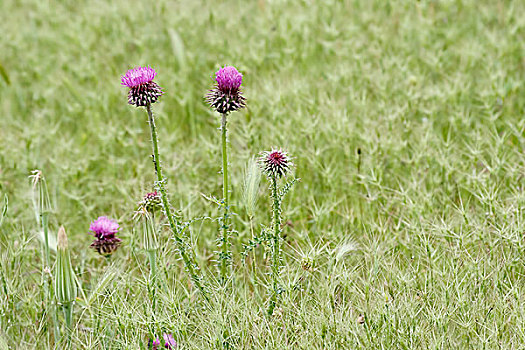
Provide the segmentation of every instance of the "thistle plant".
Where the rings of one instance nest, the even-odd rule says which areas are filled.
[[[226,66],[219,69],[215,74],[216,86],[206,94],[206,100],[211,107],[221,114],[221,133],[222,155],[223,195],[222,205],[223,209],[223,216],[221,222],[221,227],[222,235],[218,238],[219,254],[220,281],[223,283],[227,280],[232,258],[232,253],[230,249],[230,217],[228,155],[227,150],[228,146],[227,121],[227,117],[229,113],[236,111],[245,107],[245,99],[240,89],[243,77],[234,66]]]
[[[129,88],[128,97],[128,103],[137,107],[146,107],[150,129],[153,153],[153,162],[157,180],[155,184],[160,196],[164,213],[166,217],[179,253],[184,263],[186,269],[193,283],[206,299],[208,299],[206,291],[203,284],[200,269],[197,263],[194,252],[189,244],[185,242],[181,232],[182,225],[177,218],[172,213],[168,195],[165,185],[167,181],[162,172],[161,162],[159,152],[157,131],[152,106],[163,94],[161,87],[153,81],[157,74],[153,68],[149,67],[137,67],[127,71],[121,78],[121,84]]]
[[[282,234],[281,225],[282,221],[281,212],[281,204],[283,198],[297,180],[295,178],[279,189],[278,180],[289,172],[293,166],[290,156],[284,151],[280,149],[272,149],[274,150],[262,152],[259,159],[259,164],[263,172],[267,177],[270,182],[270,196],[272,200],[272,233],[270,239],[271,269],[270,273],[272,281],[272,289],[268,309],[268,316],[272,315],[278,301],[278,297],[284,290],[280,283],[280,274],[282,263],[282,250],[281,246]]]
[[[55,296],[58,304],[64,314],[67,333],[69,334],[72,328],[72,324],[74,303],[77,295],[77,289],[76,280],[71,263],[67,237],[64,227],[59,228],[57,242],[57,250],[55,272]]]

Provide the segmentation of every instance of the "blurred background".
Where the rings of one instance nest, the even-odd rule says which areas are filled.
[[[134,66],[149,65],[158,72],[156,80],[166,93],[155,105],[162,157],[173,205],[187,217],[218,214],[217,208],[204,200],[201,194],[221,196],[219,117],[204,102],[203,96],[213,85],[214,72],[223,65],[235,65],[244,76],[243,88],[248,108],[230,116],[230,155],[237,252],[250,235],[240,200],[244,166],[251,157],[274,146],[284,147],[295,157],[296,175],[302,179],[284,202],[289,263],[301,258],[294,253],[314,245],[336,247],[351,238],[361,249],[352,262],[358,275],[381,290],[394,290],[410,300],[423,283],[426,270],[409,283],[402,278],[411,268],[405,263],[415,256],[441,271],[444,282],[435,292],[463,273],[468,282],[482,257],[487,270],[504,270],[502,257],[514,257],[507,277],[522,285],[514,264],[523,262],[521,254],[524,213],[524,75],[525,1],[391,1],[337,0],[297,1],[271,0],[245,1],[64,1],[0,0],[0,193],[9,197],[9,214],[2,228],[2,255],[20,258],[20,268],[3,267],[7,275],[40,267],[40,262],[24,260],[28,255],[40,256],[28,177],[33,168],[44,171],[55,210],[52,226],[66,225],[77,265],[99,259],[87,247],[93,238],[87,234],[90,221],[103,214],[119,220],[125,244],[133,240],[131,217],[144,193],[151,190],[154,179],[146,112],[127,104],[127,89],[120,85],[120,76]],[[195,225],[193,233],[201,259],[211,262],[218,226],[214,221]],[[482,300],[501,300],[501,320],[506,314],[502,297],[506,291],[489,289],[479,293],[480,307],[472,306],[472,318],[485,315]],[[268,223],[271,217],[263,181],[256,222]],[[464,260],[463,270],[448,270],[452,261]],[[115,258],[126,262],[126,244]],[[456,327],[457,340],[471,331]],[[31,324],[30,310],[18,318]],[[355,276],[348,279],[347,290],[351,295]],[[29,279],[17,287],[31,290]],[[456,285],[469,295],[468,283]],[[524,298],[520,288],[514,301]],[[165,253],[174,254],[172,244]]]

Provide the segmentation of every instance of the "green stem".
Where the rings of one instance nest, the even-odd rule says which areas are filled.
[[[206,299],[209,300],[205,289],[201,282],[202,278],[197,271],[199,268],[194,257],[190,251],[188,251],[186,245],[178,231],[177,227],[181,225],[172,215],[169,201],[165,187],[165,178],[163,177],[160,159],[159,155],[157,133],[154,118],[151,107],[151,104],[148,103],[146,107],[150,126],[153,150],[154,151],[153,160],[157,177],[157,183],[159,191],[160,192],[165,214],[166,216],[178,249],[183,261],[192,281]]]
[[[253,281],[256,286],[257,284],[258,273],[257,266],[257,262],[256,249],[253,249],[253,256],[252,263],[253,271],[252,275],[254,280]],[[253,216],[251,216],[249,217],[250,225],[250,229],[252,240],[256,241],[255,240],[255,235],[253,225]]]
[[[68,349],[71,343],[72,322],[73,316],[73,312],[74,304],[73,302],[69,302],[69,303],[62,305],[62,308],[64,315],[66,323],[66,329],[67,339]]]
[[[55,334],[55,339],[59,338],[59,329],[57,316],[52,306],[51,299],[52,298],[50,286],[52,283],[50,275],[46,274],[45,270],[51,268],[50,256],[49,241],[49,213],[43,210],[40,214],[40,222],[41,226],[44,236],[44,245],[45,265],[43,269],[43,279],[45,306],[47,318],[50,314],[52,321]],[[43,194],[41,192],[41,198],[44,198]],[[48,345],[49,343],[49,331],[48,333]]]
[[[156,250],[148,250],[148,254],[150,263],[150,283],[152,303],[152,307],[154,314],[156,310],[156,279],[157,275],[156,260]]]
[[[41,219],[41,223],[44,235],[45,250],[46,266],[47,267],[51,267],[50,260],[49,237],[49,231],[48,227],[49,215],[46,211],[40,214]]]
[[[228,269],[230,261],[229,244],[229,236],[228,232],[229,226],[229,201],[228,166],[227,143],[227,114],[222,114],[221,132],[222,134],[222,162],[223,184],[223,190],[224,212],[222,224],[222,236],[220,242],[221,246],[220,267],[220,273],[221,283],[225,283],[227,279]]]
[[[277,303],[277,299],[279,286],[280,265],[281,265],[280,249],[281,229],[280,231],[281,219],[280,199],[279,197],[277,183],[277,178],[274,174],[272,177],[272,184],[271,184],[273,203],[273,227],[274,225],[272,252],[272,263],[271,270],[273,282],[273,288],[268,311],[268,315],[271,316]]]

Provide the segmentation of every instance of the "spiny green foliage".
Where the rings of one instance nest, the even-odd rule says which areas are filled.
[[[72,341],[75,348],[96,349],[145,348],[150,328],[170,331],[186,349],[234,349],[463,348],[517,348],[525,342],[523,330],[525,199],[523,188],[525,143],[523,38],[525,34],[524,1],[388,1],[378,0],[171,2],[2,0],[0,10],[5,15],[0,23],[0,61],[10,81],[0,80],[0,192],[9,197],[9,209],[0,229],[0,335],[12,348],[40,348],[47,343],[38,288],[42,262],[27,176],[35,167],[45,172],[53,205],[57,210],[49,225],[55,230],[61,223],[69,229],[72,264],[89,301],[79,294]],[[288,288],[272,321],[265,318],[264,291],[239,279],[232,290],[213,294],[214,308],[197,304],[167,230],[159,233],[159,285],[155,323],[148,300],[148,275],[136,234],[131,230],[134,205],[154,180],[150,159],[149,134],[143,111],[128,108],[124,89],[119,86],[120,75],[131,66],[149,64],[159,72],[157,81],[167,91],[155,108],[162,127],[159,134],[172,205],[186,217],[218,217],[217,210],[200,199],[200,192],[221,197],[216,159],[220,159],[216,117],[201,100],[218,65],[235,64],[243,74],[248,110],[236,114],[230,128],[232,204],[240,203],[243,166],[254,153],[278,144],[296,156],[296,175],[302,179],[284,201],[285,267],[281,275]],[[88,223],[101,214],[119,218],[125,243],[114,256],[110,279],[106,263],[89,250]],[[216,233],[214,222],[198,221],[186,232],[206,269],[212,272]],[[233,239],[236,271],[241,269],[239,253],[251,237],[247,214],[232,217],[238,235]],[[328,247],[316,259],[314,271],[304,271],[298,253],[313,243]],[[261,196],[254,222],[269,224],[268,199]],[[339,257],[337,249],[352,239],[359,247]],[[358,147],[362,150],[360,172],[356,168]],[[361,313],[365,323],[356,322]]]

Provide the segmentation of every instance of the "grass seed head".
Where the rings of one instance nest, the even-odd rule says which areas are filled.
[[[33,193],[33,200],[35,211],[39,216],[51,211],[51,206],[47,186],[45,179],[41,170],[33,170],[29,177],[31,181]]]
[[[252,218],[255,214],[256,204],[258,191],[260,182],[261,174],[260,170],[255,159],[251,158],[248,163],[246,167],[243,186],[243,196],[242,194],[243,201],[247,214]]]

